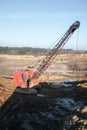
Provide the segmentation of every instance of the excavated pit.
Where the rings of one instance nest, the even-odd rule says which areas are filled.
[[[39,57],[34,56],[24,55],[20,56],[16,55],[0,55],[0,108],[0,130],[86,130],[87,128],[87,54],[85,53],[80,54],[76,54],[72,53],[73,54],[61,54],[55,59],[53,63],[48,69],[45,74],[40,77],[40,81],[45,83],[41,83],[39,87],[34,88],[37,92],[37,94],[27,94],[19,93],[15,92],[16,85],[14,84],[11,76],[15,69],[22,69],[32,65],[36,67],[31,69],[36,70],[37,67],[35,63],[39,64],[38,62],[43,60],[44,56],[37,56]],[[75,81],[70,81],[66,82],[67,77],[68,78],[73,78],[78,79]],[[59,84],[58,81],[64,79],[66,80],[64,81]],[[56,80],[58,82],[48,82],[50,81],[54,81]],[[8,79],[8,74],[9,76],[10,79]],[[3,77],[1,76],[5,77],[7,78],[1,78]]]

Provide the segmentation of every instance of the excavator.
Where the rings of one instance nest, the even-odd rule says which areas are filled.
[[[61,50],[63,47],[67,42],[75,31],[76,30],[79,28],[80,24],[80,23],[79,21],[75,21],[69,28],[63,36],[53,48],[54,49],[51,49],[44,59],[42,61],[39,66],[35,72],[32,70],[19,70],[14,72],[13,75],[13,79],[16,84],[17,84],[18,88],[17,90],[19,90],[19,89],[24,91],[25,90],[30,92],[30,88],[32,88],[34,86],[39,84],[39,78],[47,69],[50,65]]]

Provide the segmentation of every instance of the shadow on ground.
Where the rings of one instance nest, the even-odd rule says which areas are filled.
[[[71,82],[67,83],[72,85],[70,86],[66,85],[61,87],[61,85],[58,85],[58,87],[54,87],[46,84],[46,83],[40,85],[40,88],[37,89],[37,95],[23,94],[15,92],[9,97],[1,107],[0,110],[0,130],[79,130],[86,130],[87,128],[87,87],[84,87],[84,85],[87,85],[87,81],[78,81],[76,82]]]

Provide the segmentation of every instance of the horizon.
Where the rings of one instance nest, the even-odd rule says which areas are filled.
[[[26,47],[19,47],[15,46],[17,47],[13,46],[15,47],[11,46],[10,47],[8,46],[0,46],[1,49],[1,47],[4,48],[20,48],[18,49],[22,48],[26,48],[37,49],[44,49],[48,50],[48,49],[52,50],[54,48],[47,48],[35,47],[28,47],[30,46]],[[86,51],[87,51],[87,50],[83,50],[79,49],[81,50],[77,49],[78,50],[75,49],[67,48],[63,48],[60,50],[71,51],[84,51],[82,52]]]

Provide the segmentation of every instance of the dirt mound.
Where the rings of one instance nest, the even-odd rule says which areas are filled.
[[[75,130],[81,129],[86,130],[87,128],[87,85],[87,81],[78,81],[72,82],[74,81],[70,81],[68,82],[64,82],[59,84],[57,83],[56,85],[52,83],[41,83],[39,88],[33,87],[37,90],[37,94],[36,95],[20,94],[22,93],[13,92],[11,96],[7,99],[1,107],[0,110],[0,130],[45,130]]]

